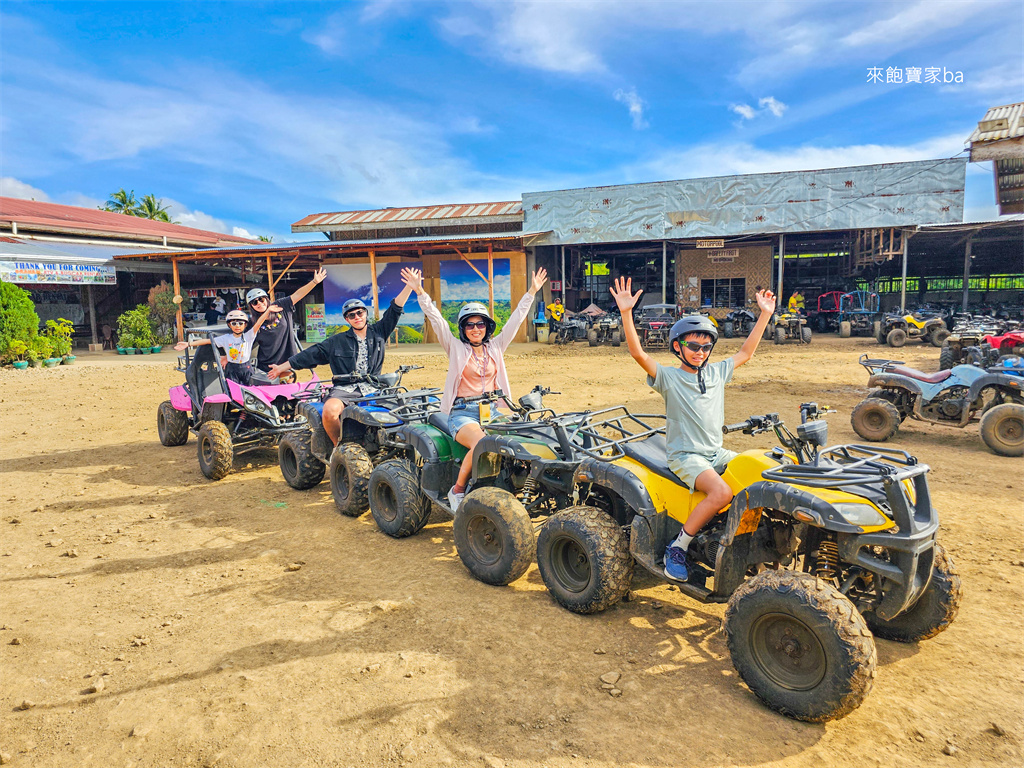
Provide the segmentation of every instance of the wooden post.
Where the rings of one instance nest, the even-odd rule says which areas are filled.
[[[667,263],[667,241],[663,240],[662,259],[662,279],[661,300],[662,304],[666,303]]]
[[[99,344],[97,329],[97,324],[93,289],[92,285],[87,284],[83,286],[86,292],[89,312],[91,339],[90,351],[93,351],[91,347]]]
[[[489,308],[490,314],[493,320],[495,314],[494,305],[493,272],[493,244],[488,242],[488,277],[489,301]]]
[[[369,254],[370,267],[371,273],[372,305],[375,321],[379,320],[378,292],[375,259],[375,251],[370,249]]]
[[[561,296],[563,305],[565,305],[566,299],[565,300],[566,287],[565,264],[565,247],[563,244],[560,248],[561,252],[561,263],[560,267],[561,283]]]
[[[777,302],[777,310],[780,315],[786,311],[786,304],[784,303],[783,290],[784,261],[785,249],[785,238],[784,234],[779,234],[779,260],[776,290]]]
[[[969,286],[970,270],[972,255],[972,244],[973,234],[967,238],[965,246],[965,251],[963,277],[962,312],[966,313],[969,301]]]
[[[906,288],[908,261],[909,238],[905,229],[901,231],[902,237],[902,272],[901,289],[900,310],[901,314],[906,312]]]
[[[273,278],[272,265],[272,260],[269,254],[266,257],[266,264],[269,290],[268,290],[270,301],[273,302],[275,297],[274,294],[274,290],[275,282]]]
[[[173,285],[177,307],[176,316],[177,341],[184,341],[184,331],[181,293],[179,272],[177,259],[172,259]]]

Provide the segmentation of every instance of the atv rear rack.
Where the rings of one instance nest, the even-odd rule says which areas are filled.
[[[581,452],[599,461],[610,462],[626,456],[623,444],[644,440],[658,434],[665,434],[666,428],[664,424],[667,417],[663,414],[633,414],[624,406],[614,406],[589,413],[570,435],[574,443],[583,443],[578,447]],[[662,426],[653,426],[650,422],[654,420],[662,420]],[[598,420],[593,417],[605,415],[606,417]]]

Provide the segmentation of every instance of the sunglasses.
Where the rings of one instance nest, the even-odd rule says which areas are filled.
[[[698,352],[710,353],[713,348],[714,344],[710,343],[703,344],[691,341],[684,342],[685,347],[690,351],[695,353]]]
[[[469,329],[486,329],[487,325],[486,321],[479,321],[475,322],[466,322],[463,327],[468,330]]]
[[[366,310],[354,310],[344,315],[345,319],[354,318],[358,318],[362,317],[366,315]]]
[[[246,321],[244,320],[230,320],[232,321],[228,321],[228,325],[246,325]]]

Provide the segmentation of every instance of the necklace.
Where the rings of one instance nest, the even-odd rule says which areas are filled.
[[[486,372],[488,356],[485,348],[482,358],[477,356],[474,350],[471,349],[471,355],[481,379],[481,395],[485,394],[486,378]]]

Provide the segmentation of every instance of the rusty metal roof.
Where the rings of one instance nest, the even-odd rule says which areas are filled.
[[[168,245],[207,247],[228,244],[254,243],[251,239],[101,210],[0,196],[0,226],[11,228],[16,225],[18,234],[62,234],[127,241],[162,242],[165,237]]]
[[[466,223],[491,223],[499,220],[522,221],[522,206],[520,201],[501,202],[460,204],[447,204],[427,206],[375,209],[370,210],[311,214],[292,225],[292,232],[344,230],[355,227],[364,228],[369,224],[381,228],[390,228],[400,223],[418,222],[423,224],[442,221],[449,225],[454,220],[462,220]]]
[[[1024,102],[990,108],[968,140],[972,143],[994,141],[1024,137]]]

